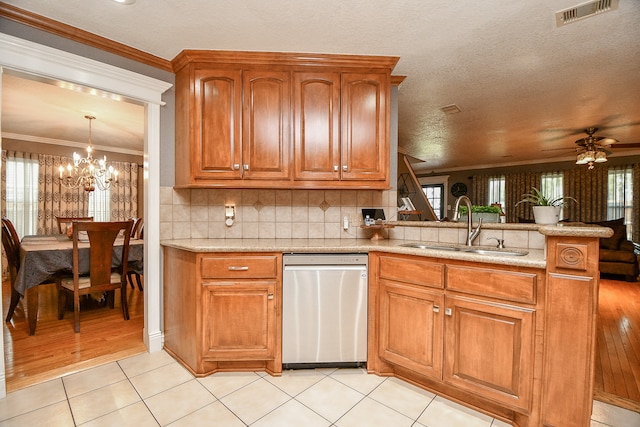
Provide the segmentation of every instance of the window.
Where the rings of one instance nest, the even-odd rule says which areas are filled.
[[[563,186],[563,177],[564,177],[562,172],[550,172],[548,173],[543,173],[541,176],[541,184],[540,191],[546,196],[550,199],[562,198],[564,193]],[[564,219],[563,209],[561,209],[560,214],[560,219]]]
[[[109,189],[105,190],[96,190],[91,193],[89,197],[88,216],[93,216],[94,221],[111,221],[110,198],[110,190]]]
[[[39,163],[37,159],[22,158],[16,157],[8,157],[6,163],[6,202],[7,216],[13,223],[19,236],[32,235],[37,234],[38,208],[38,185]]]
[[[627,239],[631,240],[632,232],[632,206],[633,202],[632,173],[631,167],[622,167],[618,168],[612,168],[608,170],[607,207],[607,219],[611,220],[624,217],[624,222],[627,227]]]
[[[422,186],[423,191],[430,203],[438,220],[442,219],[444,216],[444,184],[428,184]]]
[[[563,197],[563,174],[560,172],[552,172],[550,173],[543,173],[541,176],[541,192],[550,198],[559,198]]]
[[[506,213],[505,190],[505,177],[503,174],[502,176],[488,177],[488,203],[489,205],[497,203],[501,205],[503,212]]]

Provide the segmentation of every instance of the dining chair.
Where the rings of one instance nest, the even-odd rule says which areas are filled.
[[[134,222],[131,232],[131,238],[135,238],[134,239],[138,238],[138,233],[140,226],[142,222],[142,218],[140,217],[132,217],[128,219]]]
[[[59,293],[58,306],[58,318],[63,320],[67,294],[73,294],[74,328],[76,333],[80,332],[80,296],[92,293],[108,292],[109,307],[114,308],[114,296],[115,290],[120,289],[122,310],[124,319],[129,321],[129,315],[126,294],[126,273],[128,269],[128,258],[130,238],[133,221],[110,222],[72,221],[73,239],[73,276],[58,277],[58,289]],[[89,273],[81,273],[81,264],[86,264],[80,256],[79,238],[80,232],[86,232],[89,242]],[[115,266],[111,265],[115,246],[120,244],[115,242],[121,232],[123,241],[122,250]]]
[[[94,221],[94,217],[56,217],[58,225],[59,233],[61,234],[65,234],[69,225],[74,221]]]
[[[2,243],[8,263],[9,274],[11,285],[11,296],[10,303],[5,321],[8,322],[12,320],[13,315],[21,297],[15,288],[15,282],[17,277],[17,273],[20,267],[20,242],[17,233],[13,224],[8,218],[2,218]]]
[[[127,272],[127,278],[130,285],[132,289],[135,289],[133,281],[134,277],[139,291],[143,292],[143,287],[142,283],[141,274],[139,273],[140,269],[137,260],[134,265],[129,265],[129,269]],[[143,240],[144,236],[144,225],[140,220],[140,224],[138,238]],[[133,238],[133,231],[132,236]]]

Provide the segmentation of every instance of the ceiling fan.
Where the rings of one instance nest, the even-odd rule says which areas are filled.
[[[602,151],[609,155],[611,154],[612,143],[617,148],[640,148],[640,143],[621,143],[616,139],[603,136],[596,136],[594,135],[599,129],[595,127],[588,127],[583,131],[588,135],[575,141],[576,147],[569,147],[545,149],[541,150],[544,151],[574,150],[579,154],[586,151]]]
[[[611,156],[611,147],[614,143],[616,148],[640,148],[640,143],[634,143],[620,144],[618,140],[609,137],[593,135],[599,130],[595,127],[588,127],[583,131],[588,135],[575,141],[577,147],[573,148],[548,149],[542,151],[571,150],[575,150],[577,154],[576,164],[581,165],[588,165],[588,169],[593,169],[595,163],[603,163],[608,161],[607,156]]]

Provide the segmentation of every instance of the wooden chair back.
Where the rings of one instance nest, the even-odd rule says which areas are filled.
[[[73,293],[74,303],[75,331],[80,332],[79,318],[80,304],[80,296],[92,293],[112,292],[120,288],[123,314],[125,320],[129,319],[126,294],[126,274],[128,270],[128,262],[129,246],[133,221],[111,222],[72,221],[73,253],[73,280],[62,279],[59,285],[60,296],[66,293]],[[89,275],[81,277],[80,244],[80,236],[85,234],[88,238],[90,250],[89,255]],[[122,249],[115,265],[113,265],[114,247],[118,238],[123,240]],[[64,298],[59,298],[59,318],[62,319],[64,307]],[[113,299],[111,294],[111,306],[113,309]]]
[[[74,221],[94,221],[94,217],[56,217],[58,225],[59,233],[61,234],[65,234],[68,227]]]
[[[16,231],[11,221],[7,218],[2,218],[2,244],[8,261],[11,283],[14,283],[17,276],[17,272],[20,267],[20,242]]]
[[[128,219],[134,222],[131,233],[131,238],[135,239],[138,238],[138,232],[142,223],[142,218],[140,217],[132,217]]]
[[[17,273],[20,267],[20,240],[13,224],[8,218],[2,218],[2,243],[8,262],[8,266],[11,285],[11,298],[5,321],[9,322],[12,318],[21,296],[20,295],[15,288],[15,284],[17,277]]]

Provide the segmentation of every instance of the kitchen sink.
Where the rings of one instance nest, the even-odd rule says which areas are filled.
[[[495,248],[496,249],[486,248],[461,248],[460,251],[474,253],[484,255],[489,255],[512,256],[524,256],[528,254],[528,251],[520,250],[510,250]]]
[[[408,243],[400,244],[400,246],[421,249],[432,249],[436,250],[449,251],[473,253],[481,255],[511,256],[524,256],[528,254],[528,251],[522,250],[508,249],[498,248],[480,247],[458,246],[444,245],[432,244],[415,242],[413,243]]]
[[[406,244],[402,244],[399,246],[421,249],[432,249],[448,251],[459,251],[461,247],[431,244],[417,243],[404,243]]]

